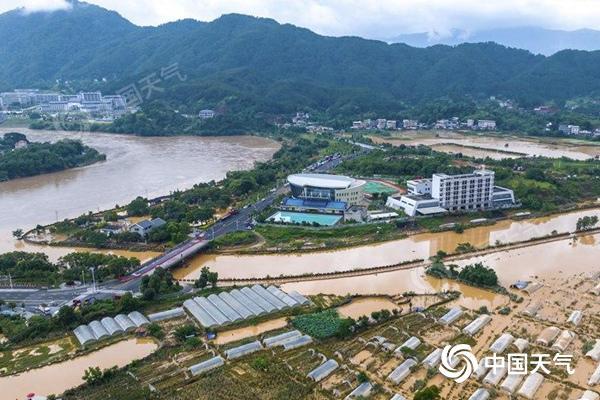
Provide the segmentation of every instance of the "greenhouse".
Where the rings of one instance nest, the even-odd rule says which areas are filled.
[[[192,299],[187,299],[183,304],[184,309],[186,309],[202,326],[207,328],[212,327],[218,325],[218,323]]]
[[[185,312],[182,307],[179,307],[168,310],[147,315],[150,322],[157,322],[172,319],[185,317]]]
[[[422,362],[427,368],[435,368],[440,363],[442,354],[442,349],[438,348],[437,348],[429,354]]]
[[[518,392],[518,394],[528,399],[535,399],[535,394],[538,390],[544,381],[544,377],[540,373],[534,372],[527,377]]]
[[[590,290],[590,294],[591,293],[598,296],[599,294],[600,296],[600,283],[592,289]]]
[[[255,341],[250,343],[245,344],[238,347],[232,348],[225,351],[225,355],[227,359],[231,360],[262,350],[263,348],[259,341]]]
[[[597,362],[600,361],[600,340],[596,340],[594,347],[584,355],[588,357]]]
[[[263,339],[263,345],[268,348],[269,348],[281,345],[285,342],[292,339],[302,336],[301,331],[295,330],[273,336]]]
[[[399,394],[395,394],[389,399],[392,400],[408,400],[405,397]]]
[[[138,311],[134,311],[128,314],[129,319],[138,327],[140,327],[151,324],[150,323],[150,321],[143,315],[139,312]]]
[[[485,377],[483,381],[484,384],[492,386],[497,386],[500,381],[507,373],[507,369],[505,365],[501,367],[497,368],[492,368],[488,374]]]
[[[492,318],[488,315],[487,314],[483,314],[474,320],[463,329],[463,332],[468,335],[473,336],[477,333],[486,325],[490,322]]]
[[[123,333],[124,331],[115,321],[113,318],[109,317],[106,317],[102,318],[101,323],[111,336],[117,334]]]
[[[221,300],[222,300],[238,313],[243,319],[249,318],[255,315],[251,310],[246,307],[248,306],[243,305],[237,300],[228,292],[223,292],[218,295]]]
[[[310,303],[310,301],[305,297],[296,291],[292,291],[288,294],[301,305],[305,305]]]
[[[490,394],[487,390],[483,388],[479,388],[470,396],[468,400],[487,400],[490,398]]]
[[[514,341],[514,337],[510,334],[506,333],[504,333],[490,346],[490,350],[492,353],[499,354],[504,352],[510,345]]]
[[[512,395],[518,387],[522,381],[524,377],[524,375],[514,374],[509,374],[505,380],[504,380],[500,386],[500,389],[510,395]]]
[[[589,387],[590,386],[593,386],[599,384],[600,382],[600,364],[599,364],[595,371],[591,376],[588,382]]]
[[[488,369],[485,364],[485,359],[481,359],[478,365],[478,366],[473,373],[473,376],[478,380],[482,379],[485,376],[488,371]]]
[[[190,373],[194,376],[198,375],[202,373],[206,372],[224,365],[224,360],[221,356],[217,356],[210,359],[194,365],[190,366],[189,369]]]
[[[277,309],[282,310],[289,307],[289,306],[270,292],[266,290],[263,286],[257,285],[252,286],[252,290],[271,304],[275,306]]]
[[[523,312],[523,314],[531,317],[535,317],[541,309],[543,305],[541,302],[532,302],[527,306]]]
[[[131,319],[127,316],[123,314],[118,314],[114,319],[117,323],[125,332],[129,332],[135,330],[136,326]]]
[[[408,348],[412,350],[416,350],[421,343],[420,339],[416,338],[418,337],[413,336],[404,342],[403,344],[396,348],[395,352],[397,353],[401,353],[403,348]]]
[[[202,309],[208,313],[212,319],[216,321],[218,325],[223,325],[227,323],[231,322],[226,316],[209,301],[203,297],[194,297],[193,299],[199,306]]]
[[[365,382],[361,384],[350,393],[345,399],[348,400],[368,397],[370,395],[373,388],[372,384],[369,382]]]
[[[234,299],[247,308],[256,316],[262,315],[268,313],[252,301],[243,293],[239,289],[234,289],[228,293],[234,298]]]
[[[440,323],[444,325],[450,325],[461,317],[463,313],[462,309],[458,307],[453,307],[450,311],[440,318],[439,323]]]
[[[316,382],[319,382],[327,377],[340,366],[334,359],[330,359],[325,362],[310,372],[307,376],[310,380],[311,379]]]
[[[80,325],[73,331],[75,336],[82,346],[94,341],[96,341],[96,339],[91,329],[86,325]]]
[[[313,340],[311,336],[305,335],[297,338],[291,339],[280,344],[283,346],[285,352],[286,351],[291,350],[308,344],[312,343]]]
[[[253,302],[257,305],[264,310],[269,313],[277,311],[277,308],[262,297],[256,292],[250,288],[246,287],[241,289],[241,292],[249,298]]]
[[[572,312],[567,321],[567,323],[570,323],[574,325],[574,326],[578,326],[580,324],[583,317],[583,312],[579,310],[576,310]]]
[[[231,321],[233,322],[244,319],[243,317],[216,295],[212,294],[207,297],[207,299]]]
[[[393,382],[394,384],[398,384],[406,378],[411,372],[411,368],[418,364],[414,359],[407,359],[395,369],[388,375],[387,379]]]
[[[529,346],[529,341],[523,338],[519,338],[515,340],[513,344],[520,352],[524,352]]]
[[[109,337],[110,335],[108,331],[105,328],[100,322],[96,320],[89,323],[89,327],[92,331],[96,339],[99,340]]]
[[[245,287],[241,289],[234,289],[229,292],[223,292],[219,294],[212,294],[207,297],[195,297],[192,302],[188,301],[184,302],[184,308],[204,327],[220,326],[269,313],[304,304],[309,301],[301,295],[289,295],[275,286],[270,286],[268,290],[258,284],[251,287]]]
[[[574,340],[576,336],[574,332],[567,330],[563,330],[560,335],[556,341],[552,346],[552,349],[561,352],[566,350],[573,341]]]
[[[595,392],[594,392],[590,390],[586,390],[579,399],[580,400],[600,400],[600,395]]]
[[[290,307],[293,307],[298,305],[299,303],[293,298],[289,295],[278,288],[272,285],[267,288],[268,291],[280,300]]]
[[[543,346],[549,346],[551,342],[555,340],[556,338],[560,333],[560,329],[554,326],[552,326],[544,329],[540,334],[536,340],[536,343]]]

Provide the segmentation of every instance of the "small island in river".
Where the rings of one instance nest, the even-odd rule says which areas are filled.
[[[106,159],[105,155],[77,140],[61,140],[55,143],[39,143],[29,142],[24,134],[14,132],[4,134],[0,141],[0,182],[18,178],[27,177],[89,165]]]

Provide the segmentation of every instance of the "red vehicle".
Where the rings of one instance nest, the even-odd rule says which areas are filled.
[[[236,209],[232,209],[229,211],[220,218],[221,221],[223,221],[229,218],[234,215],[239,213],[240,212]]]

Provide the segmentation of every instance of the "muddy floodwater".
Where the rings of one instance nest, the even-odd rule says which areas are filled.
[[[578,218],[587,215],[596,215],[600,217],[600,208],[518,221],[502,220],[493,225],[481,226],[465,230],[461,235],[452,231],[436,233],[417,234],[404,239],[334,251],[275,255],[227,255],[201,254],[190,261],[189,265],[175,270],[174,275],[178,278],[194,279],[198,277],[203,266],[207,266],[212,270],[218,272],[220,278],[247,278],[287,276],[357,269],[388,265],[419,259],[426,259],[440,250],[454,252],[458,244],[467,242],[478,247],[483,247],[500,242],[504,243],[521,241],[550,234],[554,231],[561,233],[574,231]]]
[[[442,131],[428,132],[406,132],[394,134],[390,138],[374,137],[370,138],[376,143],[387,142],[396,145],[404,144],[409,145],[423,145],[432,146],[440,151],[451,153],[461,152],[466,155],[481,157],[489,156],[494,159],[507,158],[514,158],[514,154],[500,152],[509,152],[520,153],[530,156],[541,156],[555,158],[566,157],[577,160],[583,160],[600,156],[600,146],[587,142],[574,140],[556,139],[536,139],[513,136],[488,135],[482,134],[476,135],[472,134],[468,135],[455,132]],[[481,149],[477,152],[473,147]],[[461,146],[470,146],[467,149]],[[454,145],[447,147],[443,145]]]
[[[458,262],[459,266],[480,262],[495,270],[502,285],[506,287],[518,280],[529,280],[534,281],[541,277],[563,277],[583,273],[600,272],[600,234],[581,237],[577,240],[561,240],[518,249],[502,251],[480,257],[474,257]],[[486,291],[451,281],[435,279],[426,275],[423,267],[414,269],[394,271],[366,276],[361,276],[290,283],[282,285],[282,289],[286,291],[296,290],[306,295],[325,294],[345,295],[350,294],[366,295],[373,294],[395,295],[410,291],[418,293],[431,293],[443,290],[460,290],[463,294],[462,302],[464,306],[471,308],[482,305],[493,307],[501,304],[503,297]]]
[[[276,319],[263,322],[256,324],[256,325],[239,328],[221,332],[218,333],[217,337],[214,341],[215,344],[222,345],[244,339],[250,337],[254,337],[273,330],[284,328],[287,324],[287,317],[282,317]]]
[[[375,296],[373,297],[357,298],[352,300],[351,302],[337,308],[340,315],[356,319],[362,316],[370,316],[372,312],[384,310],[387,310],[391,312],[400,308],[397,304],[387,297],[381,296]]]
[[[149,355],[157,349],[157,345],[152,339],[137,339],[133,338],[116,343],[89,354],[63,362],[32,370],[16,375],[0,378],[0,391],[2,399],[24,399],[27,394],[32,393],[40,395],[60,394],[66,390],[80,385],[84,382],[82,378],[86,369],[93,367],[105,369],[115,366],[122,367],[135,360],[143,358]]]
[[[45,224],[76,216],[89,211],[96,211],[113,207],[117,204],[125,204],[139,195],[150,197],[165,195],[175,190],[189,188],[196,183],[222,179],[228,171],[250,169],[256,161],[264,161],[269,159],[279,147],[278,143],[268,139],[250,136],[210,137],[179,136],[173,137],[143,137],[128,135],[50,131],[39,131],[17,128],[11,129],[0,129],[0,135],[10,130],[25,133],[30,141],[41,142],[52,142],[62,139],[77,139],[107,155],[107,160],[85,167],[0,183],[0,253],[16,249],[30,251],[32,247],[16,242],[10,233],[17,228],[27,230],[39,224]],[[39,249],[57,257],[70,251],[66,249]]]

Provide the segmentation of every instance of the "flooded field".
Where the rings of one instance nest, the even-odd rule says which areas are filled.
[[[59,394],[68,389],[78,386],[84,382],[82,378],[86,369],[90,367],[98,367],[105,369],[115,366],[122,367],[133,361],[147,356],[156,350],[157,345],[152,339],[129,339],[109,346],[84,356],[63,362],[32,370],[17,375],[0,378],[0,389],[3,399],[23,399],[29,392],[41,395]]]
[[[256,325],[244,327],[223,332],[219,332],[217,337],[214,341],[214,344],[221,345],[241,340],[250,337],[254,337],[266,332],[282,328],[287,325],[286,317],[283,317],[256,324]]]
[[[509,152],[490,150],[479,148],[462,146],[454,144],[437,144],[431,146],[434,150],[446,153],[453,154],[461,154],[465,156],[477,158],[484,158],[488,157],[495,160],[500,160],[510,158],[517,158],[525,156],[525,154],[518,154]]]
[[[429,146],[454,145],[460,145],[451,147],[441,147],[437,149],[446,152],[461,152],[466,155],[481,156],[488,155],[492,158],[501,158],[502,154],[507,158],[511,158],[515,156],[507,153],[500,153],[497,151],[505,151],[525,154],[529,156],[540,156],[556,158],[566,157],[578,160],[583,160],[600,156],[600,146],[581,141],[561,139],[536,139],[512,136],[487,135],[483,134],[477,135],[468,135],[455,132],[443,131],[426,131],[424,132],[406,132],[394,134],[391,138],[375,137],[370,138],[376,143],[387,142],[396,145],[404,144],[409,145],[417,145],[421,144]],[[473,153],[474,149],[469,149],[462,146],[476,147],[482,149],[477,153]],[[468,154],[469,150],[473,154]]]
[[[77,139],[107,155],[107,160],[90,166],[54,173],[0,183],[0,253],[16,249],[31,250],[28,246],[15,242],[10,232],[18,228],[26,230],[36,226],[79,215],[88,211],[96,211],[127,203],[138,195],[153,197],[168,194],[172,191],[191,187],[194,183],[222,179],[228,171],[250,169],[256,161],[264,161],[270,158],[280,145],[269,139],[250,136],[220,137],[194,137],[188,136],[166,137],[142,137],[130,135],[122,135],[52,131],[37,131],[19,128],[19,132],[26,134],[29,140],[38,142],[55,141],[66,138]],[[0,134],[14,129],[0,129]],[[62,254],[65,249],[51,251]]]
[[[340,315],[356,319],[365,315],[370,316],[373,311],[387,310],[391,312],[399,309],[397,304],[387,297],[381,296],[372,297],[358,298],[354,299],[349,303],[339,307],[337,309]]]
[[[174,270],[174,276],[180,279],[194,279],[198,277],[203,266],[207,266],[212,270],[218,272],[220,278],[247,278],[286,275],[299,275],[309,273],[339,271],[357,269],[394,264],[419,259],[425,259],[441,250],[453,253],[458,244],[467,242],[478,247],[482,247],[499,242],[505,243],[525,240],[550,234],[553,230],[559,233],[574,231],[578,218],[587,215],[600,215],[600,209],[594,209],[519,221],[503,220],[493,225],[481,226],[465,230],[461,235],[452,231],[447,232],[418,234],[408,238],[389,242],[334,251],[277,255],[226,255],[202,254],[191,260],[188,266]]]
[[[495,270],[499,277],[501,285],[508,286],[518,280],[535,280],[541,277],[564,277],[584,273],[600,271],[600,261],[597,256],[600,252],[600,234],[587,236],[576,241],[569,240],[557,241],[519,249],[499,252],[487,256],[470,258],[457,263],[463,265],[481,262]],[[467,307],[475,305],[496,305],[502,298],[492,293],[454,282],[443,281],[426,276],[423,268],[418,268],[371,275],[325,280],[290,283],[282,285],[282,289],[286,291],[296,290],[306,295],[327,294],[341,295],[352,294],[364,295],[373,294],[393,295],[411,291],[418,293],[429,293],[447,289],[458,290],[463,293],[463,305]]]

